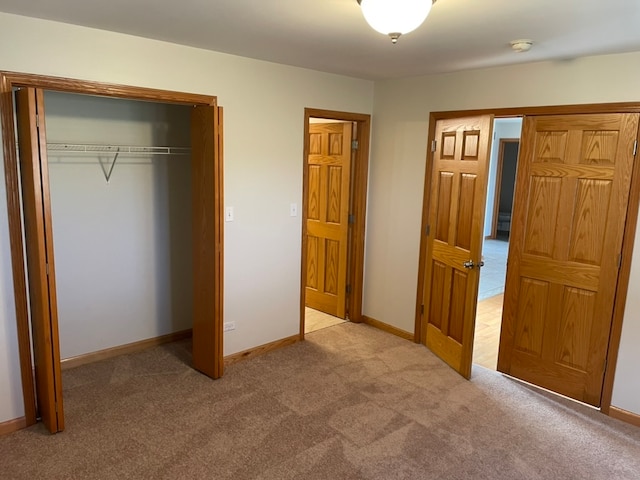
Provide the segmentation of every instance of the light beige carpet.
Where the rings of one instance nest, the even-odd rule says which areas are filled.
[[[542,393],[481,367],[474,370],[472,382],[462,379],[424,348],[365,325],[347,323],[310,334],[304,342],[231,366],[222,380],[212,381],[189,368],[189,342],[183,342],[64,371],[64,384],[67,431],[52,437],[40,425],[0,438],[0,478],[8,479],[488,479],[640,479],[640,429],[609,418],[585,406]]]

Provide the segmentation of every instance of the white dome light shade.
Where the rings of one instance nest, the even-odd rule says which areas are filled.
[[[433,0],[359,0],[364,17],[373,29],[379,32],[390,36],[404,34],[408,33],[414,30],[422,24],[430,12]]]

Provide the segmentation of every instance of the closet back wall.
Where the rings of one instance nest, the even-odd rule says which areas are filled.
[[[62,359],[191,328],[192,320],[191,193],[190,159],[188,155],[128,156],[120,153],[108,183],[99,158],[107,172],[115,155],[94,153],[72,154],[49,149],[48,153],[54,239],[61,353]],[[189,107],[49,92],[45,92],[45,112],[48,143],[190,147]]]

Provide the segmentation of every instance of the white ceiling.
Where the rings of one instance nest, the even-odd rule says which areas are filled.
[[[393,78],[543,60],[568,60],[587,55],[640,51],[640,0],[438,0],[426,21],[419,29],[400,38],[397,45],[392,45],[388,38],[375,32],[364,22],[357,0],[0,0],[0,11],[54,20],[151,38],[259,59],[369,79]],[[528,53],[516,53],[510,50],[509,41],[521,38],[534,39],[534,47]]]

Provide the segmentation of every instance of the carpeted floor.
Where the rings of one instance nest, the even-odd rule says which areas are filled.
[[[51,437],[40,425],[0,438],[0,479],[17,479],[367,479],[640,479],[640,429],[607,417],[587,407],[543,393],[481,367],[474,368],[472,381],[465,381],[424,348],[365,325],[346,323],[309,334],[306,341],[229,367],[223,379],[214,382],[189,368],[189,342],[182,342],[64,371],[64,385],[67,431]]]

